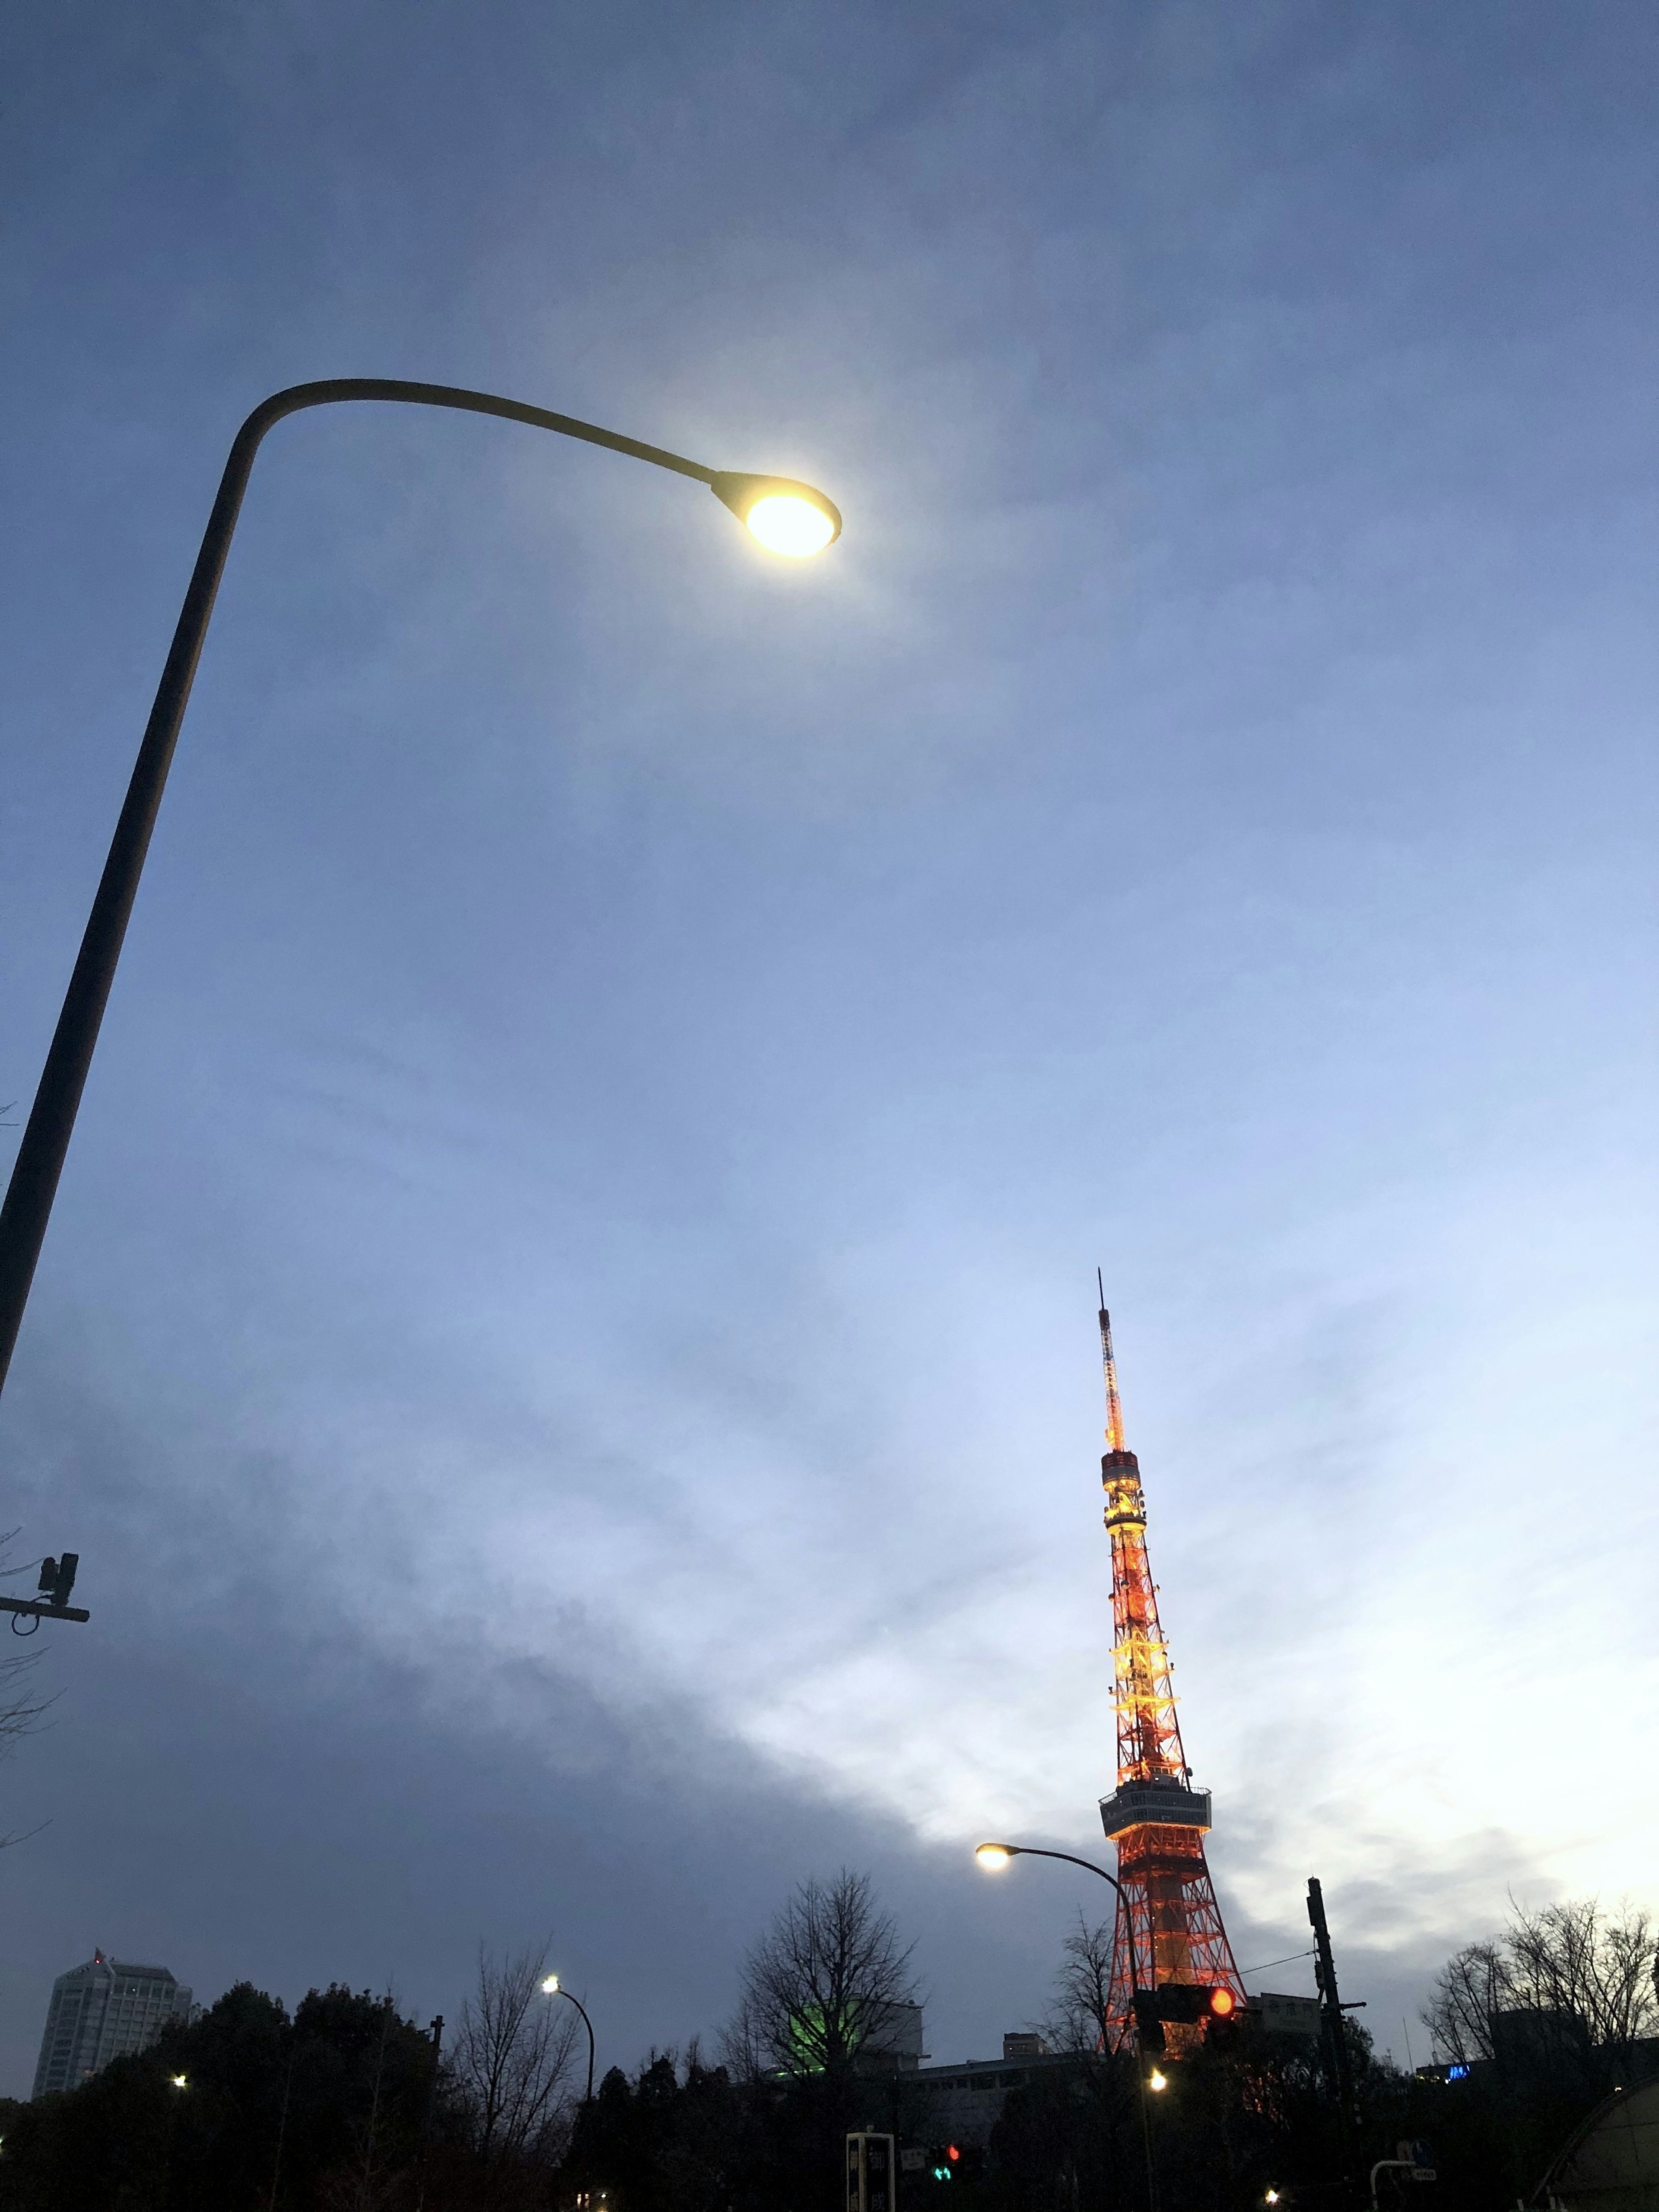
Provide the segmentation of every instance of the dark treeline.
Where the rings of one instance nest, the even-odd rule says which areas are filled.
[[[192,2024],[173,2026],[143,2055],[118,2059],[82,2087],[29,2104],[0,2105],[0,2203],[11,2212],[125,2212],[125,2208],[383,2205],[390,2177],[413,2172],[426,2133],[453,2135],[455,2117],[441,2094],[429,2039],[382,1999],[337,1987],[310,1993],[290,2017],[280,2002],[240,1984]]]
[[[290,2016],[282,2002],[243,1983],[189,2024],[173,2024],[143,2053],[118,2059],[82,2086],[27,2104],[0,2100],[0,2212],[519,2212],[550,2205],[569,2131],[573,2039],[568,2021],[538,1991],[544,1954],[530,1949],[503,1963],[481,1954],[477,1982],[441,2055],[434,2034],[402,2016],[391,1997],[337,1985],[309,1993]]]
[[[480,1961],[477,1984],[441,2050],[387,1997],[337,1986],[309,1994],[295,2010],[242,1984],[198,2019],[75,2089],[29,2105],[0,2104],[0,2212],[845,2212],[843,2137],[860,2127],[940,2151],[927,2093],[879,2057],[881,2031],[915,1999],[908,1954],[864,1879],[844,1872],[834,1883],[804,1883],[744,1960],[739,2004],[712,2063],[697,2044],[604,2075],[590,2104],[574,2009],[546,1993],[544,1949]],[[1241,2030],[1163,2063],[1156,2094],[1147,2059],[1101,2052],[1111,1929],[1082,1927],[1066,1945],[1047,2034],[1054,2053],[1009,2090],[995,2126],[934,2180],[932,2158],[905,2179],[897,2212],[1254,2212],[1270,2200],[1309,2212],[1364,2204],[1370,2167],[1406,2141],[1426,2141],[1439,2179],[1431,2189],[1383,2174],[1381,2202],[1420,2212],[1501,2212],[1534,2197],[1552,2155],[1599,2100],[1654,2069],[1654,1932],[1640,1914],[1610,1919],[1592,1905],[1551,1908],[1448,1962],[1425,2016],[1441,2057],[1459,2061],[1458,2080],[1418,2079],[1376,2057],[1363,2029],[1345,2025],[1355,2103],[1345,2130],[1320,2046]]]

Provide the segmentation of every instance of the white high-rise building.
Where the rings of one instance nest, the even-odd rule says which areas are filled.
[[[91,1960],[61,1975],[54,1984],[32,2094],[33,2097],[76,2087],[99,2072],[115,2057],[144,2050],[173,2021],[188,2021],[191,2008],[191,1992],[163,1967],[112,1961],[96,1950]]]

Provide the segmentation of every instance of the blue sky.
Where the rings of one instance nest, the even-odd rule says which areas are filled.
[[[936,2055],[970,2056],[1038,2010],[1077,1893],[1057,1875],[986,1884],[965,1855],[988,1828],[1090,1849],[1113,1752],[1092,1270],[1104,1267],[1191,1757],[1217,1800],[1212,1862],[1243,1964],[1302,1948],[1305,1876],[1323,1878],[1346,1978],[1395,2050],[1435,1962],[1523,1897],[1650,1892],[1655,1264],[1653,99],[1659,30],[1638,6],[731,7],[307,4],[15,9],[3,44],[8,704],[0,737],[0,1098],[28,1098],[228,438],[265,391],[313,375],[402,374],[495,389],[727,465],[820,482],[847,516],[831,555],[786,569],[695,485],[508,425],[360,408],[281,425],[256,471],[0,1422],[15,1556],[77,1547],[91,1626],[52,1633],[53,1725],[7,1765],[3,1904],[0,2087],[26,2087],[51,1977],[94,1947],[161,1958],[199,1989],[349,1977],[453,2015],[474,1947],[548,1931],[616,2060],[719,2022],[742,1947],[801,1874],[867,1864],[917,1943]]]

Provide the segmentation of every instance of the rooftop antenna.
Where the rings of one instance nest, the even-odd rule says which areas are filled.
[[[1103,1283],[1101,1270],[1097,1269],[1100,1298],[1098,1317],[1101,1337],[1107,1406],[1106,1441],[1109,1453],[1121,1453],[1125,1449],[1123,1425],[1111,1339],[1109,1316],[1104,1303]]]

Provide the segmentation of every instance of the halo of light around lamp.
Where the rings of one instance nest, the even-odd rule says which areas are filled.
[[[805,558],[823,550],[841,535],[842,519],[834,503],[815,488],[795,480],[747,473],[722,471],[714,476],[710,485],[714,493],[767,548],[787,557]]]

